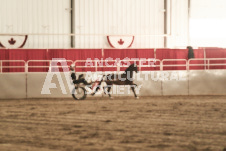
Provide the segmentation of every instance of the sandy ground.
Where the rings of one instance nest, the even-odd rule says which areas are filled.
[[[221,151],[226,150],[226,96],[174,96],[172,97],[144,97],[137,100],[132,97],[127,98],[123,97],[114,98],[113,100],[106,98],[89,98],[84,101],[75,101],[72,99],[38,99],[16,100],[0,100],[0,150],[5,151],[9,150],[14,151],[26,150],[39,151],[54,151],[59,150],[63,151],[80,150],[174,150],[188,151],[193,150],[210,150]]]

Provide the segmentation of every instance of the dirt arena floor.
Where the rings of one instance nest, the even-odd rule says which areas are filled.
[[[173,96],[171,97],[142,97],[138,100],[131,97],[118,97],[111,100],[107,98],[89,98],[83,101],[75,101],[72,99],[38,99],[16,100],[0,100],[0,151],[18,151],[22,150],[35,151],[54,151],[58,150],[62,151],[85,150],[152,150],[190,151],[201,150],[226,151],[226,96]]]

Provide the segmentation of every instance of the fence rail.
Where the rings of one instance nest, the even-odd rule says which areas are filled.
[[[39,68],[46,69],[51,72],[52,71],[60,68],[65,69],[63,68],[68,68],[68,66],[74,63],[73,62],[72,60],[28,60],[26,64],[26,72],[29,72],[29,69]],[[35,64],[40,63],[44,65],[31,65],[32,63]],[[61,63],[61,65],[57,64],[60,63]],[[58,69],[57,71],[59,71]],[[68,64],[69,62],[69,65]]]
[[[26,65],[27,63],[23,60],[0,60],[0,73],[4,72],[3,71],[3,69],[8,69],[8,71],[10,71],[9,69],[23,69],[25,73],[26,69]],[[21,62],[23,65],[20,65]]]
[[[213,66],[217,67],[222,66],[219,68],[224,69],[226,69],[226,58],[205,58],[201,59],[192,59],[188,60],[188,63],[187,70],[190,70],[190,67],[194,66],[198,67],[196,66],[201,67],[199,66],[204,67],[205,71],[207,68],[208,70],[212,68],[209,67]],[[198,61],[200,62],[201,61],[204,63],[196,63],[194,64],[190,62],[197,62]],[[212,62],[211,64],[211,61],[215,61],[218,63],[214,63]]]
[[[123,68],[128,67],[128,63],[136,62],[138,67],[139,71],[148,71],[157,70],[161,71],[166,70],[201,70],[222,69],[226,69],[226,58],[207,58],[209,59],[203,58],[205,59],[188,59],[190,60],[182,59],[165,59],[161,60],[157,59],[125,60],[78,60],[74,61],[70,60],[30,60],[26,61],[22,60],[0,60],[0,73],[7,72],[40,72],[40,71],[34,69],[41,69],[41,72],[50,72],[59,71],[68,71],[68,68],[71,64],[75,64],[75,69],[79,72],[86,71],[90,71],[94,72],[101,71],[111,71],[114,69],[113,71],[124,71]],[[143,68],[148,68],[146,70]],[[63,70],[66,68],[67,70]],[[29,69],[33,69],[33,71],[31,70]]]

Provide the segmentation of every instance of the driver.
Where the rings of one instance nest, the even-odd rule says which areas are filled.
[[[76,81],[76,76],[74,68],[75,68],[75,65],[71,65],[70,68],[71,77],[73,81],[74,84],[77,84],[82,83],[86,85],[90,85],[92,83],[89,83],[85,80],[83,76],[85,76],[83,74],[79,75],[78,81],[77,79]]]

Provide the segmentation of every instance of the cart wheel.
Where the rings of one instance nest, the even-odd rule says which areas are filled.
[[[84,87],[75,87],[72,91],[72,95],[75,100],[84,100],[86,97],[87,96],[86,91]]]

